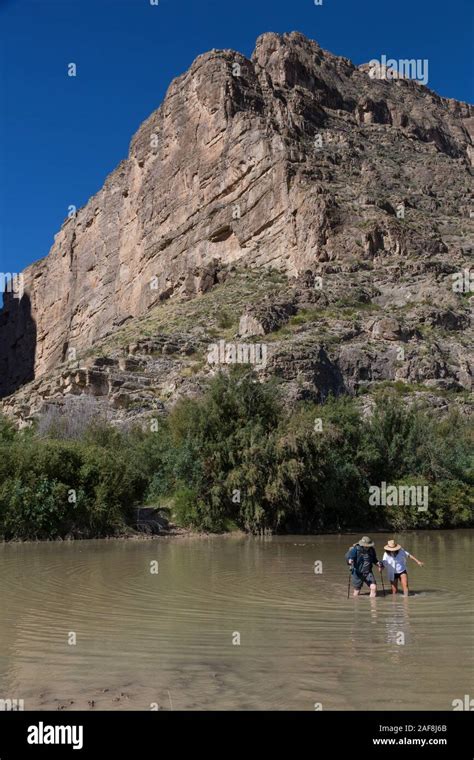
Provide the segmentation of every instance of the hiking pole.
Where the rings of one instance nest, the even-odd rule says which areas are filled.
[[[352,570],[350,567],[348,579],[348,584],[347,599],[349,599],[350,593],[350,588],[351,574]]]
[[[381,579],[383,591],[384,598],[385,596],[385,591],[383,579],[383,569],[382,567],[381,574]]]

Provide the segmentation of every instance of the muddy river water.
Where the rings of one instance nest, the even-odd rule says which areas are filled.
[[[379,597],[347,598],[347,572],[343,554],[358,536],[320,536],[176,538],[0,545],[0,699],[23,699],[25,709],[184,709],[189,710],[268,709],[281,710],[382,709],[451,710],[453,701],[474,694],[474,596],[472,591],[474,530],[405,533],[397,539],[426,564],[422,569],[409,560],[410,597],[384,595],[379,581]],[[376,549],[381,557],[388,535],[376,534]]]

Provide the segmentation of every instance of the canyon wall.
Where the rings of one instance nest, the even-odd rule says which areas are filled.
[[[251,61],[232,50],[213,50],[199,57],[186,73],[172,82],[162,105],[143,123],[131,141],[129,155],[105,181],[102,189],[72,218],[65,220],[48,255],[25,270],[23,299],[7,298],[0,314],[0,395],[6,396],[34,377],[38,378],[75,354],[82,353],[127,322],[167,299],[190,298],[214,286],[220,266],[274,267],[291,277],[352,261],[387,271],[404,261],[420,267],[420,288],[429,261],[441,259],[456,269],[462,266],[468,253],[462,231],[469,224],[473,107],[443,98],[411,79],[372,79],[366,66],[356,67],[349,60],[330,54],[299,33],[280,35],[269,33],[259,38]]]

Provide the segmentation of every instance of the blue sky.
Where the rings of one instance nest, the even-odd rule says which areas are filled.
[[[323,6],[315,6],[312,0],[159,0],[159,6],[150,6],[150,0],[0,0],[0,272],[18,272],[31,262],[46,255],[71,203],[80,208],[101,186],[106,176],[127,153],[130,139],[143,120],[160,104],[171,79],[185,71],[196,56],[212,48],[233,48],[250,57],[257,36],[266,31],[300,31],[317,40],[322,47],[360,63],[385,55],[395,58],[429,59],[429,86],[442,95],[473,102],[472,52],[473,0],[394,0],[323,0]],[[67,64],[75,61],[78,77],[67,77]]]

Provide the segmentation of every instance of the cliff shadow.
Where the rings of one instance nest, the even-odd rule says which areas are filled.
[[[36,324],[32,316],[31,302],[29,296],[25,293],[20,297],[15,293],[6,291],[3,295],[4,302],[0,312],[0,399],[13,393],[20,387],[34,378],[35,360],[37,337]]]

